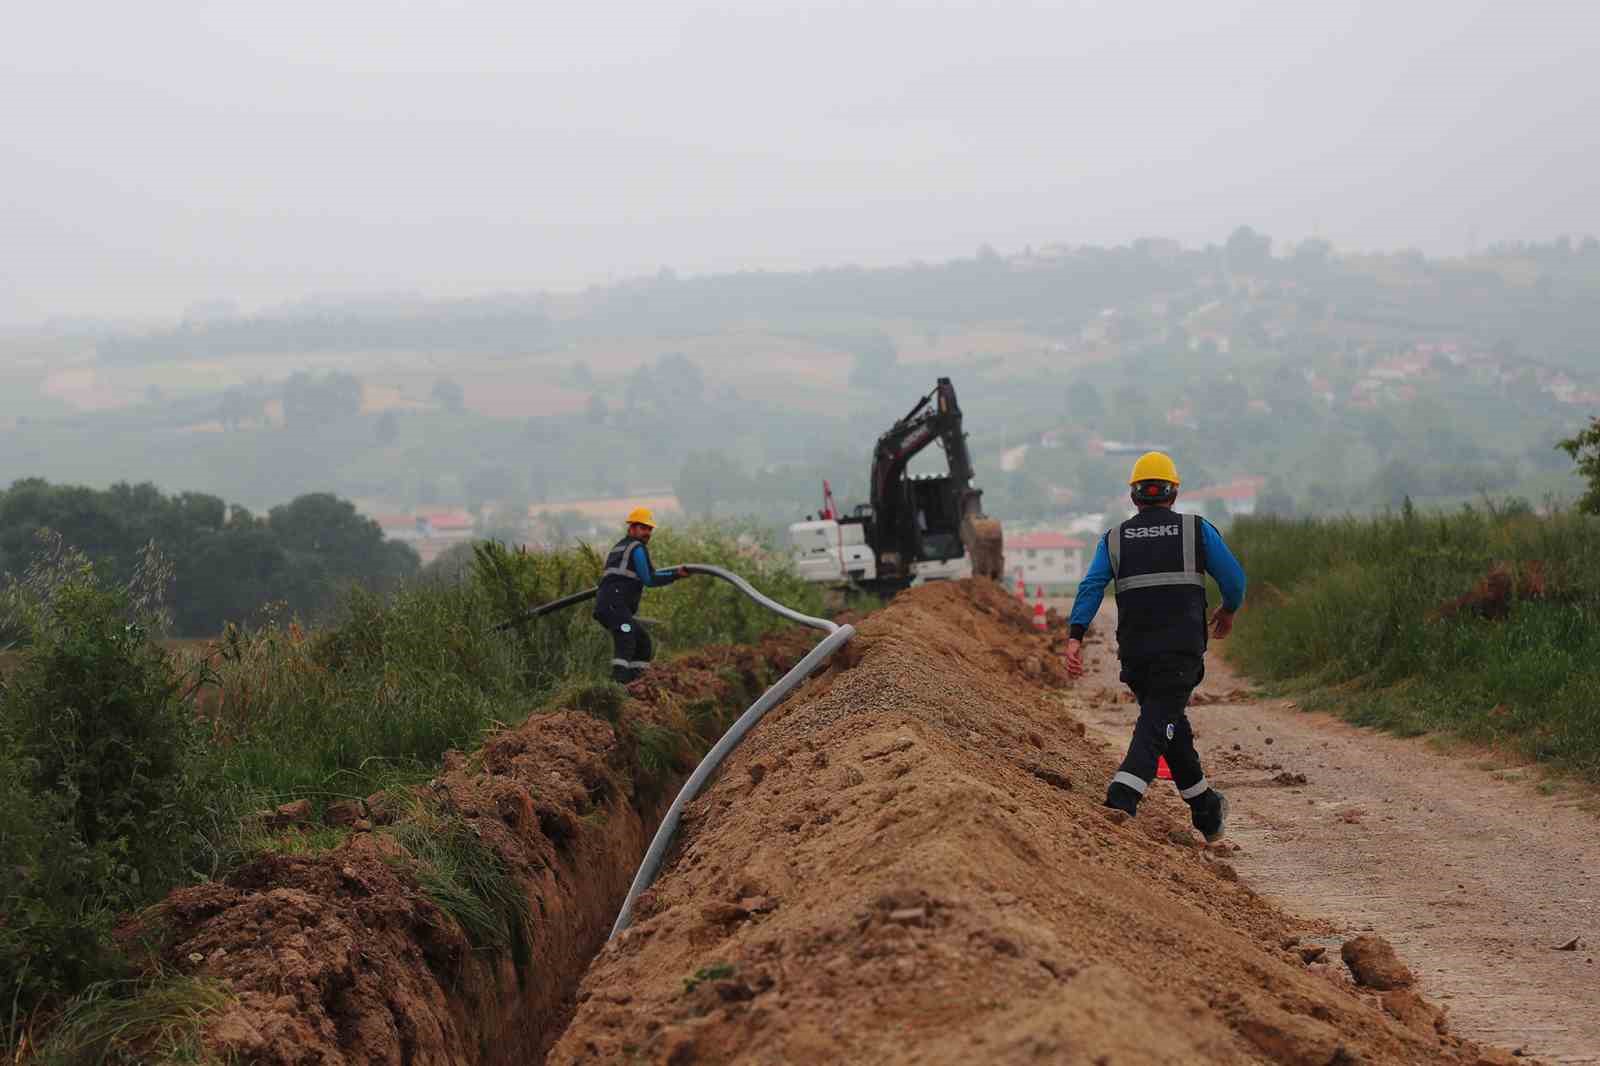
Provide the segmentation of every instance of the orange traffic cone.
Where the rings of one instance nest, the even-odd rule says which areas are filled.
[[[1158,763],[1156,775],[1158,779],[1165,780],[1172,780],[1173,776],[1170,768],[1163,756],[1158,756]]]
[[[1016,594],[1018,599],[1025,604],[1027,599],[1025,582],[1022,575],[1022,571],[1019,570],[1017,575],[1016,588]]]
[[[1042,631],[1047,628],[1046,610],[1042,598],[1042,589],[1041,596],[1035,600],[1033,623],[1035,629]]]

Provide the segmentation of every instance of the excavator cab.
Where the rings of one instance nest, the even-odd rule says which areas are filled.
[[[960,526],[961,522],[952,480],[947,476],[908,478],[905,483],[910,496],[915,546],[911,556],[918,561],[945,561],[963,556]]]

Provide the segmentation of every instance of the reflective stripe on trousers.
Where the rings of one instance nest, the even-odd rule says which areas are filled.
[[[1131,773],[1124,771],[1118,771],[1112,778],[1112,785],[1120,784],[1133,789],[1142,796],[1148,788],[1148,783]]]

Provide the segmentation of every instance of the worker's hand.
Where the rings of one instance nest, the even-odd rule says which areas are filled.
[[[1231,632],[1233,626],[1234,612],[1225,608],[1220,608],[1214,613],[1212,621],[1211,634],[1214,639],[1225,639]]]
[[[685,578],[691,576],[692,572],[685,566],[681,565],[676,568],[676,576],[679,578]]]
[[[1082,644],[1080,640],[1074,639],[1069,639],[1067,646],[1065,658],[1066,667],[1070,677],[1075,678],[1081,677],[1085,671],[1082,653]]]

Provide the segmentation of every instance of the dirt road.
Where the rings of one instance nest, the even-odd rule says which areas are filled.
[[[1493,774],[1481,761],[1438,754],[1424,743],[1359,729],[1326,714],[1302,712],[1286,701],[1249,698],[1248,684],[1213,653],[1191,717],[1209,777],[1231,797],[1230,839],[1245,849],[1233,859],[1245,881],[1294,913],[1318,916],[1322,942],[1335,947],[1348,934],[1379,928],[1421,977],[1424,994],[1450,1010],[1452,1030],[1469,1038],[1568,1063],[1600,1063],[1600,821],[1568,799],[1540,794],[1526,774]],[[1138,711],[1117,679],[1114,608],[1108,603],[1095,627],[1107,636],[1088,647],[1089,672],[1065,698],[1072,714],[1120,751],[1126,744]],[[1151,790],[1162,810],[1181,811],[1180,801],[1166,786]],[[1577,950],[1554,950],[1576,937],[1582,941]]]

